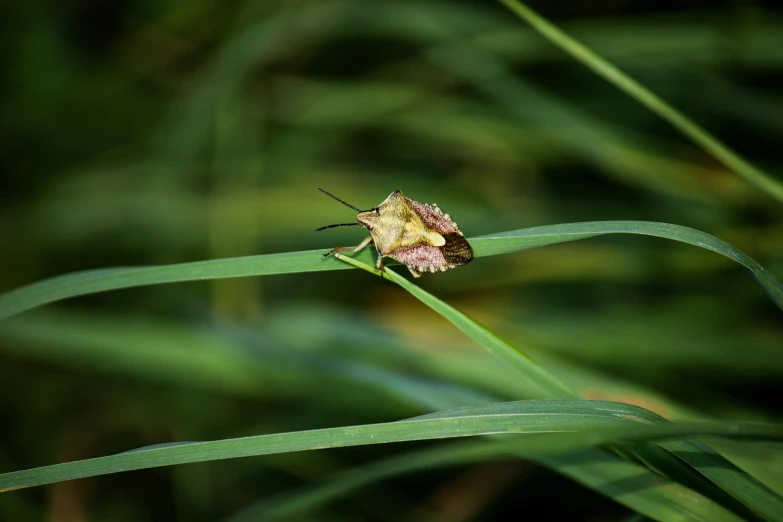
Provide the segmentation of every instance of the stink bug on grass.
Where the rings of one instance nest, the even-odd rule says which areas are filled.
[[[367,210],[360,210],[319,187],[320,191],[358,212],[357,223],[338,224],[321,227],[315,231],[342,226],[364,226],[371,235],[355,247],[336,247],[323,256],[343,251],[358,252],[371,243],[375,245],[378,256],[376,268],[384,270],[382,257],[389,257],[405,265],[416,279],[426,272],[442,272],[470,262],[473,258],[473,250],[454,221],[435,204],[420,203],[404,196],[399,190],[394,191],[377,207]]]

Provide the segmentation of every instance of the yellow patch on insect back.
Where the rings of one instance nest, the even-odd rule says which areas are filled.
[[[429,241],[429,245],[439,247],[446,245],[446,240],[442,235],[438,233],[433,231],[429,231],[429,233],[426,233],[425,236]]]

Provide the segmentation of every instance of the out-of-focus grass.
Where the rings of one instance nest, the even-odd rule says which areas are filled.
[[[516,421],[503,418],[504,405],[492,405],[476,410],[451,410],[426,417],[448,421],[434,425],[415,423],[406,430],[397,423],[255,437],[207,443],[174,442],[134,451],[129,455],[92,459],[8,473],[0,475],[0,484],[4,491],[136,469],[343,446],[506,433],[558,432],[563,426],[553,402],[543,407],[543,417],[531,419],[526,409],[521,418],[531,425],[523,427]],[[731,520],[731,512],[721,513],[721,506],[741,516],[759,516],[773,521],[780,511],[783,499],[710,448],[693,439],[677,438],[656,446],[642,445],[616,450],[632,463],[636,458],[648,468],[644,473],[658,472],[705,496],[705,504],[690,516]],[[639,222],[607,222],[545,227],[499,234],[474,240],[478,255],[504,253],[607,233],[632,232],[671,238],[714,250],[738,261],[750,269],[777,303],[780,296],[780,284],[756,262],[717,239],[694,230],[674,226]],[[59,298],[115,288],[195,278],[218,278],[235,274],[236,260],[228,260],[222,271],[213,264],[188,264],[148,269],[117,269],[78,273],[27,287],[2,297],[6,316]],[[518,377],[529,381],[539,393],[552,398],[574,398],[579,396],[569,386],[518,350],[472,319],[388,269],[384,273],[350,257],[335,254],[338,259],[395,282],[518,372]],[[597,464],[575,460],[573,456],[547,461],[558,473],[577,464],[579,481],[640,513],[662,520],[670,517],[666,513],[649,507],[656,497],[650,491],[629,499],[625,488],[606,490],[595,480],[604,473]],[[310,266],[304,261],[296,262],[301,257],[316,258],[310,253],[257,257],[258,274],[277,273],[285,270],[275,266],[290,264],[298,271],[320,268],[324,260]],[[580,442],[594,445],[627,440],[625,435],[614,434],[596,438],[605,426],[590,421],[583,426],[569,425],[567,431],[585,431]],[[773,437],[781,429],[773,426],[771,432],[716,423],[715,428],[701,428],[694,433],[728,435],[741,433],[755,437]],[[639,409],[638,421],[657,423],[666,421],[651,412]],[[572,446],[562,447],[555,439],[541,446],[544,452],[574,450]],[[590,412],[595,404],[576,401],[581,416]],[[673,501],[685,513],[695,509],[686,502]],[[617,470],[607,475],[614,480],[625,481],[626,477]],[[657,437],[689,434],[686,430],[661,433]],[[460,422],[462,416],[477,418],[474,424]],[[207,360],[202,369],[213,364]]]
[[[361,235],[355,228],[312,234],[314,227],[352,220],[350,212],[314,190],[321,185],[358,206],[378,204],[393,189],[446,208],[469,237],[554,223],[628,219],[682,224],[724,239],[779,275],[783,272],[783,216],[777,203],[685,141],[678,133],[550,44],[499,5],[437,2],[327,2],[220,4],[196,2],[17,4],[0,21],[5,73],[0,83],[3,174],[0,181],[0,287],[3,291],[64,273],[113,266],[156,265],[357,244]],[[2,472],[114,453],[164,441],[202,440],[389,421],[456,406],[536,397],[536,389],[465,340],[444,321],[383,282],[348,270],[267,278],[157,286],[86,296],[0,323],[0,378],[3,388],[0,464]],[[780,419],[780,312],[731,260],[672,242],[626,236],[602,238],[474,261],[466,267],[418,281],[422,287],[482,322],[588,398],[636,403],[673,419]],[[702,7],[655,3],[615,8],[596,4],[531,6],[694,120],[738,153],[780,179],[782,17],[764,4]],[[0,499],[0,519],[61,519],[72,512],[89,519],[214,520],[345,470],[366,468],[400,450],[389,446],[189,465],[184,471],[148,470],[5,494]],[[387,478],[315,513],[317,519],[431,519],[441,506],[464,495],[450,472],[428,471],[423,476]],[[495,490],[465,515],[500,520],[522,500],[530,513],[541,507],[564,519],[594,515],[619,521],[627,510],[537,466]],[[714,447],[770,486],[780,483],[779,451],[738,442]],[[641,468],[617,459],[604,463],[610,475],[621,465],[631,477]],[[586,483],[585,468],[561,468]],[[594,467],[593,484],[611,486]],[[550,491],[573,502],[549,502]]]
[[[553,43],[636,100],[664,119],[729,168],[783,203],[783,185],[778,180],[751,164],[713,136],[703,128],[638,82],[542,17],[522,2],[515,0],[501,0],[505,5]]]

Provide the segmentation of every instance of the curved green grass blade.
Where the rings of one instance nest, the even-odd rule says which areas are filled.
[[[181,330],[135,321],[128,324],[127,320],[102,322],[70,313],[63,316],[61,311],[53,315],[43,312],[28,314],[0,325],[0,338],[9,349],[18,346],[25,357],[45,357],[73,363],[80,367],[85,363],[106,370],[103,361],[112,360],[111,370],[169,380],[173,377],[178,385],[205,387],[231,393],[253,393],[260,390],[286,396],[292,393],[307,395],[319,387],[341,383],[332,379],[349,379],[354,387],[367,383],[384,390],[393,398],[434,411],[501,400],[496,397],[479,395],[455,382],[450,385],[438,384],[428,379],[419,380],[392,370],[385,363],[378,367],[338,360],[311,360],[313,353],[302,361],[296,351],[280,345],[281,354],[274,355],[265,350],[263,358],[247,357],[244,352],[229,349],[211,335],[207,340],[191,329]],[[629,491],[617,500],[632,508],[641,510],[648,506],[647,493]],[[173,373],[165,369],[174,366],[188,371]],[[600,484],[584,483],[588,487],[600,491]],[[639,475],[649,471],[637,466]],[[106,357],[107,353],[114,353],[116,357]],[[478,368],[474,359],[473,371]]]
[[[457,310],[389,269],[383,272],[384,277],[396,283],[401,286],[425,304],[443,316],[469,337],[514,368],[536,385],[548,396],[552,398],[578,398],[577,394],[553,375],[534,362],[526,355],[463,313]],[[336,254],[337,258],[355,266],[381,276],[381,271],[344,255]]]
[[[654,222],[636,221],[600,221],[550,225],[499,233],[483,236],[470,240],[474,247],[477,256],[496,255],[610,234],[631,234],[652,236],[685,243],[712,251],[728,258],[747,268],[779,308],[783,309],[783,285],[765,268],[748,255],[724,241],[702,231],[678,225]]]
[[[714,499],[720,499],[724,506],[735,506],[737,501],[752,511],[770,520],[783,520],[783,500],[757,481],[737,468],[710,448],[691,439],[680,439],[661,443],[663,449],[652,446],[642,446],[631,449],[633,454],[651,467],[672,478],[677,479]],[[467,316],[388,269],[382,274],[388,279],[398,284],[448,320],[472,339],[509,364],[551,397],[563,399],[577,395],[559,380],[519,351]],[[657,424],[665,423],[666,419],[646,410],[640,410],[639,421]],[[350,258],[337,254],[340,259],[377,275],[382,275],[379,270]],[[502,404],[486,406],[487,410],[502,411],[506,407]],[[693,469],[711,481],[707,484]],[[687,466],[672,456],[682,460]],[[458,412],[449,412],[452,416]],[[716,243],[713,248],[721,246]]]
[[[602,77],[664,119],[733,171],[783,203],[783,183],[752,165],[701,127],[639,83],[602,58],[584,45],[572,38],[518,0],[499,0],[507,7],[525,21],[546,38]]]
[[[347,269],[345,265],[323,257],[324,250],[296,252],[220,259],[168,265],[141,267],[113,268],[78,272],[40,281],[0,295],[0,318],[4,318],[40,305],[72,297],[125,288],[168,283],[227,278]],[[362,253],[370,261],[369,253]]]
[[[662,522],[677,521],[694,521],[709,522],[713,520],[749,520],[737,516],[716,503],[676,482],[652,472],[647,469],[598,450],[593,450],[575,455],[554,455],[537,457],[536,461],[580,483],[589,484],[596,491],[640,513]]]
[[[322,256],[323,250],[308,251],[212,260],[161,266],[116,268],[78,272],[36,282],[0,295],[0,319],[52,302],[72,297],[111,290],[148,285],[199,280],[346,269],[347,265]],[[767,270],[753,259],[724,241],[701,231],[672,224],[638,221],[602,221],[552,225],[504,232],[470,239],[477,257],[509,253],[608,234],[641,234],[675,240],[710,250],[732,259],[749,270],[778,306],[783,310],[783,285]],[[367,250],[354,257],[371,263],[372,256]]]
[[[527,434],[518,440],[520,447],[544,453],[561,452],[623,440],[643,440],[697,434],[764,440],[783,440],[783,426],[755,423],[664,424],[654,425],[640,422],[645,410],[630,405],[600,401],[544,400],[509,403],[500,409],[495,405],[464,408],[451,415],[447,412],[395,422],[256,436],[206,442],[193,442],[157,445],[114,455],[8,473],[0,475],[0,491],[4,491],[118,472],[189,463],[299,451],[360,445],[496,434]]]
[[[768,487],[779,495],[783,497],[783,445],[762,443],[734,442],[724,439],[705,438],[705,441],[713,448],[719,451],[722,455],[749,474],[761,480]]]
[[[731,521],[742,520],[713,501],[643,467],[603,451],[595,450],[560,456],[553,455],[545,456],[523,445],[521,440],[484,440],[454,443],[377,462],[334,477],[330,477],[328,481],[279,498],[258,503],[229,518],[226,522],[276,521],[297,519],[357,489],[377,481],[414,472],[517,457],[536,461],[580,482],[590,484],[593,489],[650,518],[666,522],[674,520]]]
[[[658,443],[664,448],[696,469],[724,491],[746,506],[753,512],[767,520],[783,520],[783,499],[752,476],[742,471],[713,449],[697,440],[692,438],[674,439]]]

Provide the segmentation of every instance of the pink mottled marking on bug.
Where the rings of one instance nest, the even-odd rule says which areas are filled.
[[[440,247],[425,245],[419,245],[415,246],[398,248],[389,256],[398,261],[406,265],[415,267],[432,266],[442,266],[447,264],[444,253]]]
[[[434,205],[415,201],[406,197],[405,199],[408,205],[422,220],[430,228],[441,234],[446,234],[460,231],[458,227],[454,221],[447,217],[443,211]]]

